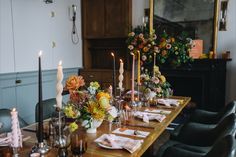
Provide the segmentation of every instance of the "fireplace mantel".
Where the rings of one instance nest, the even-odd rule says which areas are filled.
[[[160,67],[161,72],[165,75],[167,79],[171,84],[174,90],[174,95],[179,95],[192,97],[192,102],[196,103],[197,108],[205,109],[211,111],[217,111],[221,109],[225,104],[225,94],[226,72],[226,65],[228,61],[231,61],[231,59],[195,59],[193,63],[189,64],[189,65],[176,68],[166,67]]]

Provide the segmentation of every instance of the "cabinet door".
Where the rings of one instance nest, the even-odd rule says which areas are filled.
[[[126,31],[128,26],[126,22],[126,19],[129,17],[127,8],[126,7],[126,0],[105,0],[105,36],[112,37],[123,37],[127,36],[127,35]],[[127,15],[126,13],[127,11]]]
[[[83,2],[82,0],[83,17],[83,21],[85,34],[85,38],[89,38],[100,37],[100,38],[104,36],[104,0],[84,0]]]

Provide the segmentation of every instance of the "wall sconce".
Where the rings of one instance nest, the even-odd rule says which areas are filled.
[[[227,19],[227,14],[228,0],[221,0],[220,11],[220,16],[219,27],[219,31],[226,31]]]

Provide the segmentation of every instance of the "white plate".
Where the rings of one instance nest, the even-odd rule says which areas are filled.
[[[121,149],[123,148],[119,148],[111,147],[107,146],[100,143],[97,143],[99,146],[107,149]]]

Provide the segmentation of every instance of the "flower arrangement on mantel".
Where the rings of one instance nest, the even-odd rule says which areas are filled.
[[[156,41],[158,45],[159,51],[157,54],[157,63],[162,64],[166,64],[170,65],[174,67],[177,67],[183,64],[185,64],[193,61],[193,60],[189,55],[189,53],[192,47],[193,47],[193,43],[192,39],[187,37],[186,33],[183,32],[180,36],[174,37],[169,36],[166,32],[163,32],[159,41]]]
[[[64,108],[64,112],[66,117],[74,120],[68,125],[72,133],[74,131],[78,128],[78,122],[82,121],[82,126],[83,126],[87,129],[89,129],[93,127],[93,122],[96,121],[102,122],[106,117],[109,121],[112,121],[117,115],[117,113],[116,108],[110,105],[110,101],[111,97],[110,94],[100,89],[100,86],[98,82],[90,82],[89,88],[85,86],[85,82],[82,76],[72,75],[67,79],[65,88],[69,91],[70,95],[70,99],[66,106]]]
[[[165,31],[160,35],[158,35],[158,39],[154,29],[151,33],[150,33],[146,31],[148,29],[143,29],[142,25],[137,27],[132,30],[128,35],[127,43],[128,47],[128,52],[136,54],[139,50],[141,57],[141,61],[142,69],[145,70],[149,68],[147,67],[153,66],[154,59],[156,61],[156,65],[170,65],[174,67],[177,67],[183,64],[190,62],[194,61],[193,60],[189,55],[189,51],[190,51],[193,45],[192,39],[188,38],[186,34],[186,33],[183,32],[180,36],[174,37],[169,36]]]

